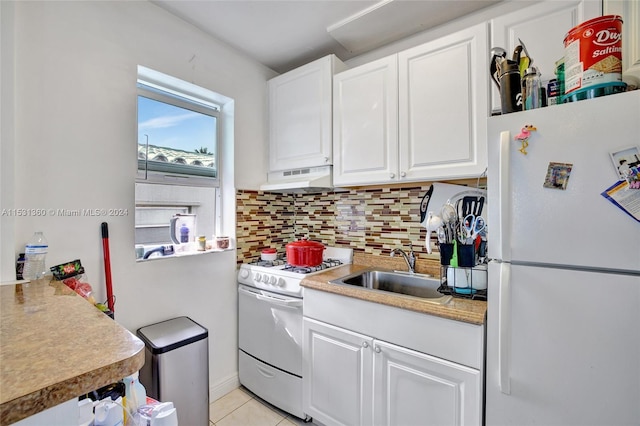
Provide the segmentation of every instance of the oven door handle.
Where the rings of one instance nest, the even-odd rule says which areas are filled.
[[[291,307],[302,307],[303,303],[302,299],[294,298],[288,299],[284,299],[265,295],[241,288],[239,288],[239,292],[243,293],[250,296],[254,297],[259,300],[282,306]]]
[[[303,302],[301,299],[282,299],[264,295],[259,294],[255,296],[259,300],[265,301],[276,304],[289,307],[298,307],[302,306]]]

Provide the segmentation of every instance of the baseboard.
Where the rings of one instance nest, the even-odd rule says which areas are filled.
[[[237,372],[233,374],[210,386],[209,391],[209,399],[210,403],[212,403],[223,396],[232,391],[240,386],[239,377]]]

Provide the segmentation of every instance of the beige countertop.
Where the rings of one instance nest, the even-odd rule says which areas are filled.
[[[144,343],[134,335],[60,282],[45,279],[28,283],[4,285],[0,286],[0,425],[10,424],[49,408],[119,380],[139,370],[144,363]]]
[[[306,277],[300,284],[304,287],[319,290],[364,300],[437,316],[449,319],[480,325],[484,324],[487,307],[486,301],[474,300],[453,297],[447,304],[437,304],[424,299],[378,291],[373,291],[353,286],[330,284],[330,281],[371,267],[366,265],[352,264],[333,269],[326,272]]]

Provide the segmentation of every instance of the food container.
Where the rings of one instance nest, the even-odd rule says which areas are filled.
[[[261,260],[266,261],[273,261],[277,259],[277,250],[273,248],[266,248],[261,251]]]
[[[225,236],[219,236],[215,238],[216,243],[216,247],[219,249],[226,249],[230,247],[230,241],[229,237]]]
[[[616,93],[625,89],[626,85],[622,80],[622,18],[617,15],[605,15],[585,22],[571,29],[564,39],[565,53],[564,58],[565,96],[564,102],[574,101]]]
[[[313,241],[303,239],[286,244],[286,251],[287,263],[293,266],[308,267],[317,266],[321,264],[323,259],[323,252],[325,248],[323,244]]]

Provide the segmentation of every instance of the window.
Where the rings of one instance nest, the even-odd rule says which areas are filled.
[[[195,227],[189,235],[189,244],[179,244],[175,251],[196,251],[196,239],[201,235],[210,241],[216,229],[216,220],[219,216],[220,189],[218,147],[220,108],[213,100],[213,92],[139,66],[138,93],[138,122],[137,155],[138,171],[135,186],[135,245],[144,245],[146,250],[152,250],[159,245],[172,245],[170,222],[178,215],[188,215],[195,218]]]
[[[167,182],[176,177],[182,178],[188,185],[218,186],[217,145],[218,109],[215,105],[196,100],[152,86],[138,82],[138,145],[137,153],[139,177],[149,180]]]

